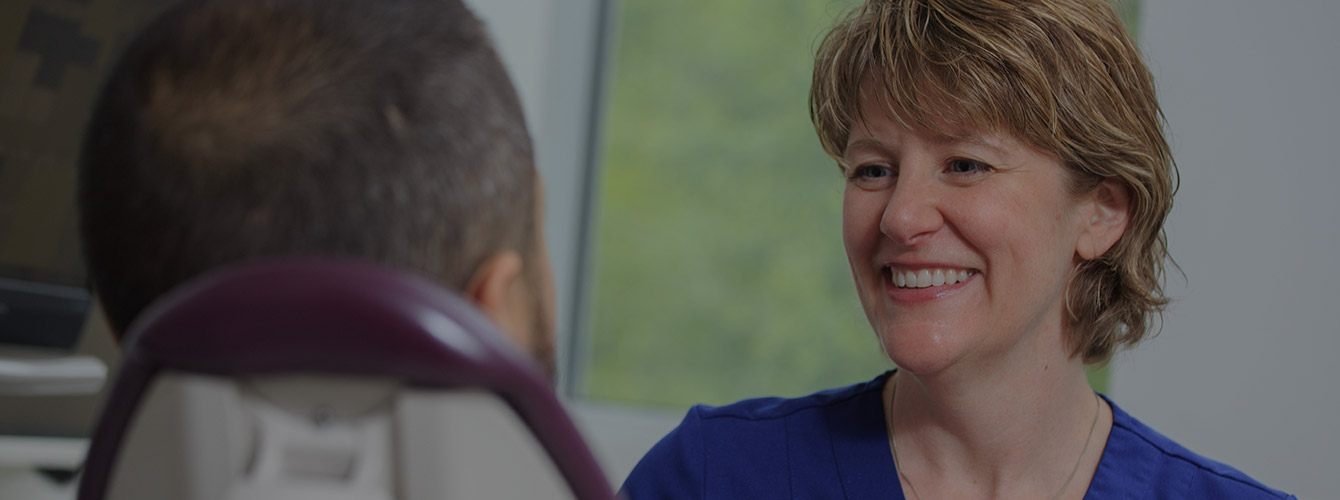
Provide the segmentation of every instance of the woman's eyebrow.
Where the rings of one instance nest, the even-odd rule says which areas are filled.
[[[984,149],[1001,156],[1008,156],[1011,149],[1009,139],[996,136],[973,133],[935,133],[930,140],[939,147],[958,147],[969,146]],[[868,152],[874,152],[882,154],[892,154],[898,147],[874,137],[865,137],[851,141],[843,152],[843,157],[849,157],[851,153]]]
[[[1004,155],[1008,153],[1010,149],[1006,141],[999,137],[975,133],[961,133],[943,134],[935,134],[934,141],[938,144],[944,146],[970,146],[982,148],[989,150],[994,153]]]
[[[889,152],[891,148],[883,142],[873,138],[860,138],[849,143],[844,151],[844,156],[853,151],[859,151],[872,150],[883,153]]]

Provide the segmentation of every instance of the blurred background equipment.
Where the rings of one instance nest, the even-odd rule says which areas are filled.
[[[80,254],[75,206],[76,167],[84,126],[102,79],[119,48],[128,42],[135,29],[170,2],[165,0],[8,0],[0,3],[0,497],[40,499],[53,494],[68,496],[73,472],[82,461],[85,443],[107,371],[116,367],[117,354],[88,293]]]

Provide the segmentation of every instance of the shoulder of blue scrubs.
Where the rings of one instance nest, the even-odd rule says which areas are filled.
[[[631,500],[662,499],[703,499],[704,454],[701,427],[700,406],[694,406],[680,424],[657,443],[637,464],[623,485],[620,492],[621,497]]]
[[[1091,486],[1089,498],[1147,498],[1161,497],[1187,499],[1291,499],[1296,497],[1264,485],[1235,468],[1192,452],[1136,419],[1121,409],[1109,399],[1114,415],[1113,429],[1103,460],[1110,463],[1101,463]]]
[[[692,408],[678,427],[663,438],[642,458],[623,485],[621,492],[630,500],[737,498],[793,498],[793,483],[807,484],[806,475],[833,476],[831,459],[812,464],[807,462],[820,458],[811,453],[796,453],[795,447],[810,448],[822,441],[827,449],[825,415],[822,410],[876,388],[886,375],[882,375],[873,381],[821,392],[798,398],[757,398],[718,407],[699,405]]]

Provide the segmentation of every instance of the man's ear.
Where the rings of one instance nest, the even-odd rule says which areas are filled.
[[[1077,243],[1076,252],[1082,260],[1094,260],[1102,257],[1123,235],[1128,225],[1130,217],[1130,194],[1126,187],[1115,179],[1106,179],[1087,195],[1087,220],[1083,221],[1083,227]]]
[[[519,346],[529,346],[529,339],[521,338],[525,332],[523,325],[519,324],[521,311],[514,310],[520,306],[515,298],[515,287],[520,285],[523,263],[518,251],[508,250],[490,256],[476,269],[465,289],[465,295],[471,301]]]

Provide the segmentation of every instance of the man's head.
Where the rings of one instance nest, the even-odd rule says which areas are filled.
[[[107,82],[87,132],[80,173],[80,203],[82,234],[93,284],[117,335],[152,301],[178,284],[215,267],[262,257],[311,255],[363,258],[428,276],[472,299],[540,362],[551,367],[552,286],[540,228],[539,183],[519,101],[481,23],[457,0],[205,0],[186,3],[156,20],[132,43]]]

